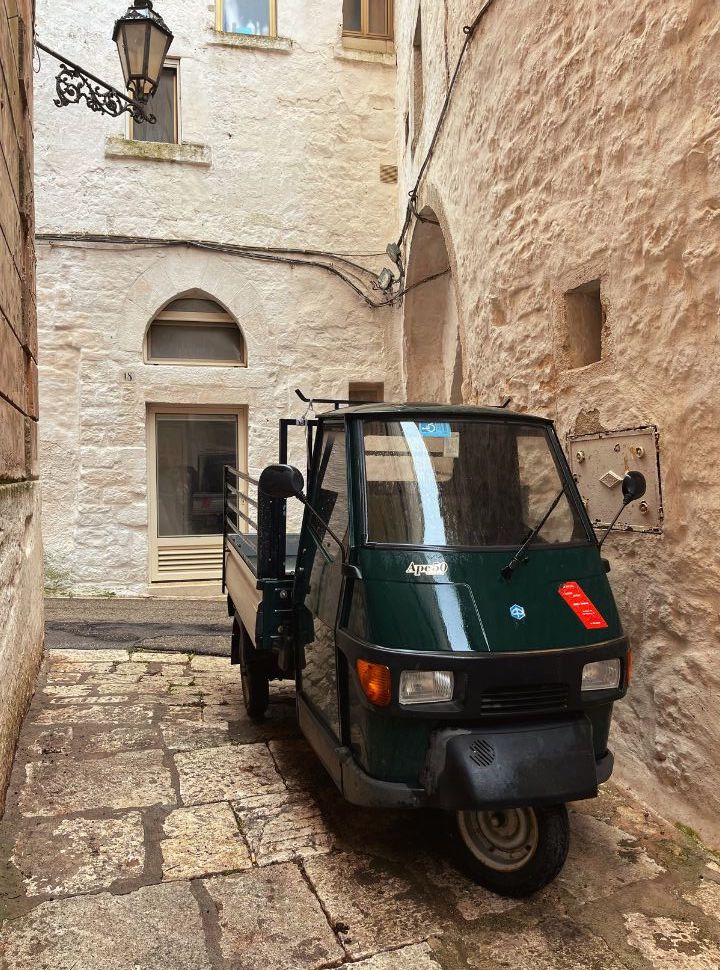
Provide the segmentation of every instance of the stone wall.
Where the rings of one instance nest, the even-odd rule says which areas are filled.
[[[33,194],[32,66],[33,6],[30,0],[0,3],[0,343],[0,815],[2,810],[14,750],[21,722],[31,698],[42,650],[43,632],[41,547],[37,461],[37,360]]]
[[[717,661],[720,603],[720,570],[716,539],[720,500],[717,470],[720,460],[719,334],[720,104],[720,24],[713,6],[699,0],[620,0],[612,5],[583,0],[547,4],[536,0],[495,0],[473,38],[441,139],[420,193],[418,208],[430,205],[440,221],[450,255],[463,345],[465,400],[494,404],[511,394],[514,409],[553,416],[561,433],[626,428],[652,423],[660,427],[665,516],[663,535],[613,535],[604,548],[612,564],[611,579],[637,659],[629,700],[618,706],[614,734],[618,774],[662,809],[720,843],[720,678]],[[426,117],[416,153],[403,147],[400,197],[412,187],[469,23],[481,5],[468,0],[422,1]],[[568,367],[563,293],[599,277],[605,316],[601,361],[579,368]],[[419,0],[397,0],[398,114],[403,118],[411,97],[411,46]]]
[[[45,418],[41,439],[48,581],[59,592],[142,594],[148,590],[147,410],[152,404],[248,408],[250,473],[277,458],[277,418],[302,414],[304,407],[293,394],[296,386],[317,396],[347,396],[349,381],[385,381],[387,396],[398,396],[397,367],[387,365],[398,323],[396,309],[372,310],[346,285],[323,270],[253,261],[199,249],[51,243],[39,245],[39,309],[42,362],[40,389]],[[52,106],[53,64],[45,60],[38,76],[38,231],[142,236],[364,254],[357,261],[378,271],[388,260],[381,255],[395,233],[397,186],[380,182],[380,166],[396,162],[394,103],[395,56],[346,50],[340,42],[342,0],[280,0],[277,39],[230,37],[217,33],[213,5],[192,0],[165,3],[156,6],[176,34],[170,53],[180,59],[181,146],[154,146],[128,140],[124,121],[92,116],[80,106],[59,110]],[[248,347],[248,367],[156,366],[143,362],[144,335],[153,317],[168,301],[194,290],[219,301],[238,321]],[[71,35],[73,58],[100,76],[121,84],[116,50],[108,38],[118,5],[102,0],[79,36],[70,33],[77,9],[75,2],[40,0],[39,31],[47,44],[64,51]]]

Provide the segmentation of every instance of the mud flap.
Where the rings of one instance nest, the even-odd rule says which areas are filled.
[[[598,775],[593,748],[592,727],[585,717],[561,722],[553,721],[513,726],[498,725],[481,729],[442,729],[432,735],[422,780],[430,805],[449,810],[502,808],[549,805],[595,797],[598,791]]]

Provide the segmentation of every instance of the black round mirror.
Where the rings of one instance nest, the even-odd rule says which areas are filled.
[[[641,498],[646,493],[646,480],[644,475],[638,471],[630,471],[625,474],[622,484],[624,506]]]
[[[302,473],[295,467],[290,465],[276,464],[265,468],[259,479],[259,491],[271,497],[278,498],[289,498],[302,494],[304,487],[304,479]]]

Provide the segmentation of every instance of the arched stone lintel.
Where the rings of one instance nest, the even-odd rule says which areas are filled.
[[[155,317],[169,302],[193,294],[200,294],[217,302],[236,320],[245,341],[248,361],[259,358],[264,345],[263,357],[267,350],[267,339],[274,340],[268,314],[258,291],[249,277],[249,267],[240,260],[227,261],[220,256],[186,248],[174,250],[157,257],[132,283],[118,315],[116,336],[119,347],[124,351],[135,354],[142,351],[146,332]]]

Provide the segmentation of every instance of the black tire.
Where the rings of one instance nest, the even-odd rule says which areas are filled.
[[[461,865],[476,882],[498,895],[514,898],[526,897],[542,889],[558,876],[567,858],[570,838],[568,813],[564,804],[541,808],[527,808],[481,812],[457,812],[456,822]]]
[[[258,720],[263,718],[269,705],[269,679],[267,674],[254,656],[255,648],[246,631],[241,627],[240,631],[241,677],[243,698],[247,714],[251,719]]]

